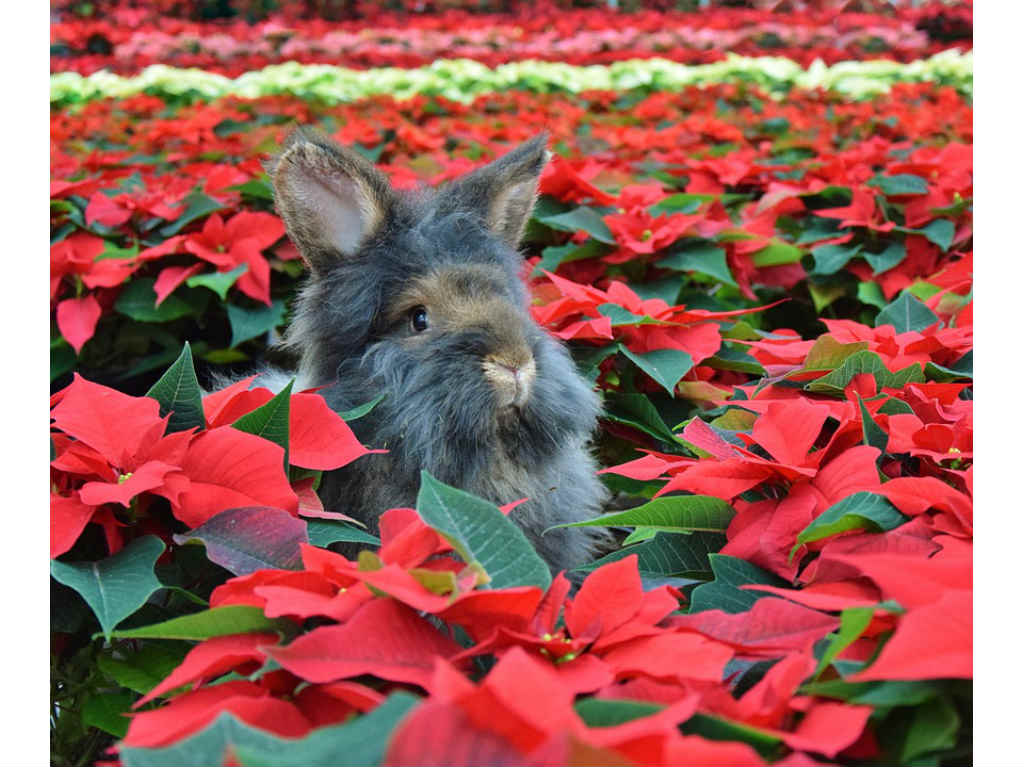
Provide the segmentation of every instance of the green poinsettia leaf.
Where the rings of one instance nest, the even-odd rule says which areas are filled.
[[[619,345],[619,351],[665,389],[674,398],[676,386],[683,376],[691,370],[694,363],[692,357],[686,352],[674,349],[660,349],[644,353],[634,353],[624,345]]]
[[[548,567],[530,544],[523,532],[494,504],[438,481],[427,472],[422,470],[420,488],[415,508],[425,522],[448,540],[467,564],[477,564],[488,574],[490,588],[531,585],[546,589],[552,579]]]
[[[119,753],[123,767],[174,767],[182,765],[224,765],[232,754],[234,763],[267,767],[282,767],[299,764],[309,767],[356,767],[378,765],[383,760],[390,736],[400,722],[420,702],[417,697],[404,692],[395,692],[370,712],[340,724],[316,728],[303,738],[284,738],[247,725],[229,713],[221,713],[212,723],[196,734],[161,748],[120,747]]]
[[[861,529],[880,531],[891,530],[909,520],[884,497],[871,492],[861,491],[846,497],[827,509],[810,523],[797,537],[798,545],[815,541],[850,530]]]
[[[714,580],[699,586],[692,592],[690,600],[690,614],[712,609],[719,609],[732,614],[748,611],[763,594],[755,591],[739,589],[739,586],[753,583],[784,587],[789,585],[779,577],[742,559],[720,554],[710,554],[709,559],[714,576]]]
[[[171,414],[167,429],[168,433],[188,430],[192,428],[203,429],[206,425],[202,402],[202,394],[195,371],[190,344],[186,341],[176,361],[150,389],[146,395],[160,402],[160,413],[161,417]]]
[[[880,327],[884,325],[892,325],[898,333],[923,330],[939,321],[939,317],[923,303],[909,292],[905,290],[898,298],[889,304],[878,313],[875,320],[875,327]]]
[[[163,622],[129,630],[115,631],[110,636],[119,639],[171,639],[199,641],[214,637],[236,634],[282,630],[288,625],[286,621],[266,618],[261,608],[244,605],[227,605],[173,618]]]
[[[735,510],[723,500],[714,496],[698,495],[658,497],[645,504],[626,511],[603,515],[591,520],[552,526],[559,527],[606,526],[641,526],[652,530],[677,533],[698,531],[707,532],[724,532],[735,515]]]
[[[164,543],[155,536],[143,536],[132,541],[116,554],[99,561],[66,563],[56,560],[51,561],[51,575],[58,581],[78,592],[90,607],[97,618],[105,636],[109,639],[115,627],[141,607],[153,593],[163,587],[154,572],[156,561],[165,549]]]

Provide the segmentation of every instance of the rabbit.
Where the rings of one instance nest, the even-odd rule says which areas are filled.
[[[553,571],[568,570],[591,560],[610,540],[601,527],[547,529],[556,524],[593,519],[601,512],[607,493],[588,448],[600,411],[600,398],[578,372],[564,345],[536,324],[528,311],[529,293],[520,278],[524,263],[517,247],[535,201],[540,175],[547,159],[546,135],[539,135],[500,158],[439,188],[405,192],[394,190],[386,177],[362,156],[309,129],[299,127],[288,136],[279,154],[267,163],[277,209],[309,269],[282,344],[299,360],[296,388],[319,387],[331,408],[341,412],[385,395],[369,414],[351,423],[356,434],[367,447],[384,449],[324,475],[319,491],[325,507],[347,513],[376,531],[378,516],[390,508],[415,506],[422,468],[441,481],[498,504],[529,498],[509,514]]]

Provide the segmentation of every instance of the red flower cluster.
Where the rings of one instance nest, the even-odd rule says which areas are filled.
[[[634,555],[604,566],[590,574],[574,597],[569,597],[569,582],[559,574],[545,594],[536,586],[474,591],[476,575],[443,553],[450,548],[410,510],[396,509],[382,517],[380,555],[362,554],[358,563],[314,547],[303,547],[302,571],[264,570],[229,581],[214,592],[210,606],[247,605],[261,608],[267,616],[299,621],[314,617],[330,619],[282,647],[274,634],[259,633],[220,637],[197,644],[173,673],[135,704],[135,708],[191,683],[196,687],[173,696],[165,707],[134,713],[123,747],[157,747],[183,740],[227,711],[253,726],[292,738],[376,708],[392,690],[418,688],[428,696],[392,735],[385,760],[390,764],[489,763],[553,764],[579,759],[589,763],[689,764],[764,764],[764,760],[749,745],[680,734],[678,727],[699,713],[755,727],[797,752],[779,764],[809,764],[805,751],[834,757],[861,739],[872,708],[811,697],[790,697],[815,666],[810,646],[838,626],[830,605],[816,609],[773,596],[762,597],[748,613],[729,615],[716,610],[689,616],[673,616],[682,595],[669,585],[643,591]],[[648,704],[651,715],[615,726],[597,726],[573,702],[582,693],[598,701],[631,701]],[[784,659],[738,700],[730,695],[722,674],[733,658],[780,658]],[[280,668],[251,681],[206,682],[232,671],[248,675],[272,658]],[[474,643],[466,649],[436,629],[423,612],[464,631]],[[472,657],[493,653],[498,661],[480,683],[471,682]],[[877,609],[879,626],[890,619],[884,608]],[[872,605],[870,598],[843,602]],[[371,686],[353,680],[372,677]]]
[[[588,340],[603,343],[614,338],[636,353],[670,349],[686,352],[694,362],[700,362],[715,354],[722,345],[719,320],[760,311],[756,309],[716,312],[669,305],[661,298],[643,300],[624,283],[613,280],[606,292],[591,286],[578,284],[548,272],[549,284],[539,285],[535,293],[539,302],[543,302],[547,296],[559,296],[548,303],[536,303],[531,307],[534,318],[564,340]],[[625,309],[624,313],[608,311],[608,307]]]
[[[274,395],[266,388],[247,389],[251,378],[202,398],[204,428],[168,432],[169,416],[160,417],[160,402],[150,397],[133,397],[76,376],[73,383],[53,396],[51,415],[54,458],[51,462],[51,559],[69,551],[89,522],[102,526],[111,555],[119,551],[125,542],[123,517],[117,510],[129,510],[132,521],[146,520],[149,505],[159,496],[169,501],[173,516],[190,527],[197,527],[222,510],[250,506],[268,506],[300,514],[300,500],[285,471],[283,446],[232,426],[243,416],[267,403]],[[367,453],[344,421],[315,393],[301,393],[290,396],[288,460],[291,465],[316,470],[338,468]],[[171,532],[155,524],[153,531],[168,539]]]
[[[747,342],[752,354],[772,373],[769,382],[739,386],[728,411],[709,423],[694,418],[681,433],[681,440],[699,452],[699,459],[647,450],[647,456],[607,470],[640,481],[658,481],[658,496],[678,490],[713,495],[732,502],[738,512],[727,530],[728,541],[720,553],[752,562],[802,589],[750,586],[816,609],[843,610],[894,600],[906,610],[900,617],[886,616],[865,638],[895,627],[895,633],[875,662],[851,680],[971,677],[971,604],[973,411],[971,401],[959,398],[965,384],[924,382],[924,366],[951,364],[972,349],[970,318],[962,309],[954,327],[931,326],[897,333],[891,324],[872,329],[848,320],[824,320],[830,331],[811,342],[778,330],[762,341]],[[851,644],[851,657],[870,659],[877,648],[873,639]],[[942,615],[945,621],[940,647],[921,652],[938,638],[931,633]]]
[[[604,9],[567,9],[544,4],[516,14],[476,14],[454,9],[438,15],[376,15],[372,22],[287,19],[278,15],[252,25],[241,21],[196,22],[145,13],[145,9],[119,8],[97,19],[63,18],[51,26],[51,67],[56,71],[74,70],[87,75],[100,69],[131,75],[152,64],[197,67],[231,76],[285,61],[364,68],[387,66],[422,67],[439,58],[469,58],[491,66],[519,60],[549,60],[581,65],[604,64],[627,59],[658,57],[690,64],[718,62],[728,53],[753,56],[783,56],[807,65],[819,58],[830,64],[841,60],[883,58],[910,62],[952,47],[971,48],[971,10],[957,14],[957,20],[966,21],[955,38],[929,34],[946,29],[936,23],[959,11],[937,2],[918,8],[902,8],[895,14],[827,11],[778,12],[723,8],[693,13],[645,11],[625,14]]]
[[[612,93],[586,94],[579,99],[511,93],[482,96],[469,106],[424,97],[402,102],[382,98],[330,109],[338,141],[374,148],[397,187],[447,180],[545,128],[563,152],[547,167],[540,190],[562,204],[564,213],[583,207],[588,217],[557,225],[575,231],[572,243],[595,246],[539,266],[608,292],[628,263],[633,284],[639,266],[646,281],[709,268],[684,253],[696,243],[711,246],[710,259],[725,257],[713,277],[737,284],[749,300],[757,287],[810,288],[807,265],[813,257],[814,290],[831,290],[831,299],[856,287],[838,278],[846,274],[879,286],[878,302],[949,265],[971,239],[972,108],[951,90],[922,85],[897,87],[885,101],[849,103],[825,93],[795,93],[783,104],[728,85],[651,95],[632,107],[630,119],[622,118]],[[166,117],[161,100],[140,96],[119,102],[96,102],[52,117],[54,243],[51,248],[51,290],[58,330],[78,352],[93,334],[99,318],[110,312],[125,281],[151,274],[158,305],[186,280],[212,271],[235,276],[237,291],[266,304],[271,300],[272,270],[288,281],[283,263],[297,255],[288,243],[276,244],[284,229],[266,209],[269,193],[254,155],[282,138],[281,121],[315,122],[324,109],[290,98],[234,99],[182,108]],[[478,116],[516,113],[515,121],[498,124]],[[458,149],[443,149],[454,138]]]

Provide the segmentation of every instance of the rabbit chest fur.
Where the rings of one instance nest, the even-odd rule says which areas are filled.
[[[589,519],[600,513],[606,494],[588,449],[600,409],[598,397],[576,369],[564,346],[533,322],[528,309],[529,296],[519,276],[524,264],[516,248],[533,204],[546,153],[542,136],[521,146],[504,157],[437,190],[400,194],[368,161],[321,136],[299,128],[289,137],[280,155],[269,164],[277,205],[291,236],[311,270],[298,298],[285,342],[300,358],[297,387],[323,386],[321,393],[334,410],[347,410],[384,395],[377,407],[351,425],[362,443],[388,452],[369,455],[324,476],[320,492],[325,507],[349,514],[376,530],[378,516],[391,507],[414,506],[422,468],[438,479],[499,504],[529,498],[510,514],[554,571],[585,563],[602,545],[605,533],[595,528],[545,530],[556,524]]]

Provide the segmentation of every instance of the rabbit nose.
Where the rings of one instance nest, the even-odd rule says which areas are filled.
[[[484,361],[483,365],[485,376],[493,386],[498,396],[498,404],[499,408],[512,406],[521,407],[528,399],[536,373],[536,364],[531,355],[525,362],[519,361],[511,361],[494,357],[490,357]]]

